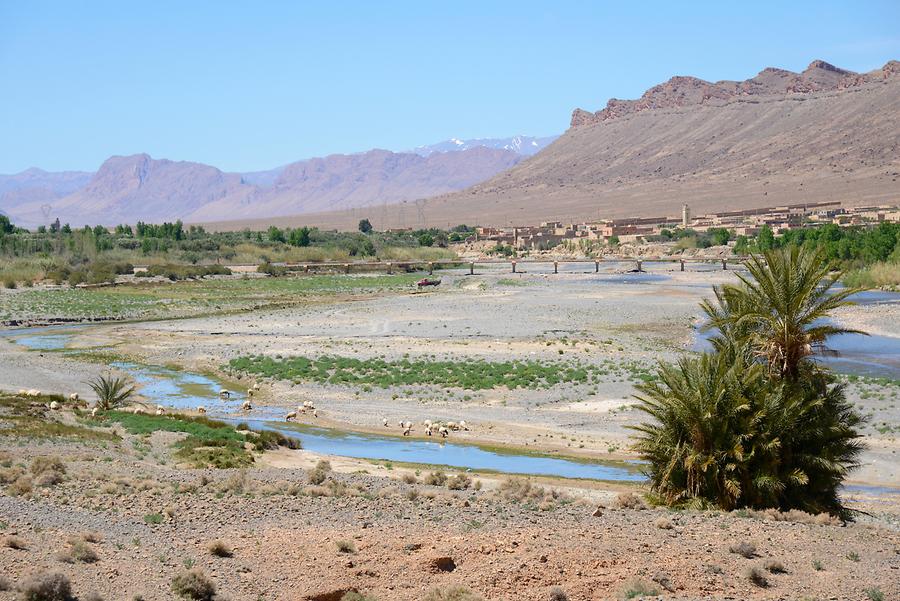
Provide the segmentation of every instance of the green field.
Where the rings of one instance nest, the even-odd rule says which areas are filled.
[[[367,294],[384,291],[397,291],[411,287],[419,276],[412,274],[380,275],[317,275],[276,278],[264,277],[232,278],[160,283],[142,283],[94,288],[28,289],[0,294],[0,322],[47,319],[52,318],[73,320],[88,319],[150,319],[188,316],[255,309],[264,307],[291,304],[318,297],[346,294]]]
[[[236,358],[228,364],[229,369],[292,381],[311,381],[319,383],[353,386],[376,386],[382,388],[410,385],[429,385],[475,390],[485,390],[502,387],[510,389],[545,389],[562,383],[590,384],[596,382],[600,372],[597,368],[587,365],[557,362],[521,361],[495,362],[480,360],[443,361],[439,360],[408,360],[388,361],[381,359],[364,360],[335,356],[323,356],[315,358],[297,357],[280,359],[262,356]]]

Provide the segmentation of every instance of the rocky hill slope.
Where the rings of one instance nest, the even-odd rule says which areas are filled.
[[[547,220],[585,220],[606,217],[676,215],[685,201],[696,212],[837,199],[851,205],[892,202],[900,200],[900,62],[892,61],[871,73],[852,73],[817,60],[801,73],[768,68],[747,81],[710,83],[691,77],[677,77],[651,89],[636,101],[611,100],[600,112],[574,111],[571,128],[544,150],[491,179],[460,192],[429,199],[422,211],[431,224],[476,223],[487,225],[529,224]],[[351,216],[332,213],[314,216],[316,224],[346,228]],[[403,211],[388,209],[386,226],[398,225]]]

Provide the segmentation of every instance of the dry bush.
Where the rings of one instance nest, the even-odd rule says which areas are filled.
[[[24,474],[24,470],[19,467],[8,467],[0,470],[0,484],[9,484],[14,482],[20,477]]]
[[[79,597],[79,601],[104,601],[104,599],[99,593],[95,592],[91,592],[84,596]]]
[[[662,529],[669,530],[673,528],[673,523],[668,518],[664,517],[658,517],[654,523],[656,527]]]
[[[308,474],[308,480],[310,484],[317,485],[321,485],[328,477],[332,470],[330,462],[326,460],[320,460],[316,465],[314,469],[310,470]]]
[[[638,578],[630,581],[623,587],[621,597],[624,599],[630,599],[646,597],[655,597],[660,595],[660,589],[652,583],[643,579]]]
[[[771,521],[780,521],[816,525],[840,525],[840,518],[827,513],[812,514],[799,510],[794,509],[784,512],[774,509],[766,509],[764,510],[749,510],[748,513],[751,517],[762,520]]]
[[[742,541],[743,542],[736,543],[729,546],[729,552],[740,555],[748,559],[753,558],[756,554],[756,547],[752,542]]]
[[[30,477],[23,475],[7,486],[6,492],[12,496],[25,496],[30,494],[33,490],[32,481]]]
[[[223,540],[216,540],[211,542],[208,546],[209,553],[214,556],[222,558],[229,558],[233,556],[233,551]]]
[[[472,482],[471,478],[467,474],[461,473],[447,479],[446,484],[447,488],[451,490],[464,490],[469,488]]]
[[[549,506],[552,507],[555,502],[567,501],[571,500],[568,496],[553,489],[549,490],[539,486],[534,485],[530,480],[517,478],[507,478],[502,481],[495,494],[506,501],[533,503],[545,507]]]
[[[553,586],[548,590],[549,596],[549,601],[569,601],[566,593],[561,587],[557,586]]]
[[[786,573],[787,571],[783,563],[777,560],[771,559],[765,562],[764,567],[767,571],[774,574],[777,573]]]
[[[182,571],[173,578],[171,586],[174,593],[180,597],[197,601],[212,601],[216,595],[216,588],[214,584],[205,574],[202,570],[196,569]]]
[[[424,601],[483,601],[480,596],[461,586],[449,586],[444,588],[434,588],[425,596]]]
[[[77,536],[71,538],[68,542],[72,544],[77,541],[82,541],[90,543],[100,543],[102,540],[102,535],[99,533],[91,531],[79,533]]]
[[[616,498],[613,506],[618,509],[629,509],[642,510],[647,509],[647,506],[643,499],[638,495],[632,492],[627,492],[623,493],[619,493]]]
[[[24,550],[28,548],[25,541],[18,537],[14,536],[9,536],[4,539],[4,546],[12,549],[19,550]]]
[[[416,484],[417,480],[416,476],[412,473],[405,473],[402,477],[401,479],[404,483],[409,484]]]
[[[51,487],[61,483],[64,479],[63,473],[51,470],[50,471],[46,471],[35,477],[34,484],[43,488]]]
[[[335,543],[339,552],[344,553],[355,553],[356,549],[355,545],[352,541],[344,540],[339,540]]]
[[[58,554],[58,560],[67,563],[94,563],[98,561],[99,557],[92,547],[83,541],[77,540],[70,545],[69,549]]]
[[[31,576],[21,587],[21,597],[23,601],[75,601],[75,597],[73,596],[69,579],[64,575],[57,573],[44,573]]]
[[[229,492],[233,494],[243,494],[252,489],[252,484],[248,478],[245,470],[241,470],[234,473],[221,483],[219,489],[221,493]]]
[[[38,456],[33,459],[30,464],[30,470],[33,476],[38,476],[47,472],[56,472],[60,474],[66,474],[66,467],[62,459],[57,456]]]
[[[438,486],[442,486],[447,482],[447,477],[445,473],[441,471],[437,471],[435,472],[429,472],[423,479],[423,483],[427,485]]]
[[[746,569],[745,576],[755,585],[764,589],[769,584],[764,572],[757,567],[751,566]]]

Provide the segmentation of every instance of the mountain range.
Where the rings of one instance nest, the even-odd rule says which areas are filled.
[[[146,154],[110,157],[96,172],[48,172],[34,168],[15,175],[0,175],[0,208],[19,224],[31,226],[59,219],[76,225],[171,221],[177,219],[191,222],[275,217],[325,211],[369,207],[424,198],[467,188],[504,170],[546,145],[551,138],[516,137],[473,140],[454,139],[406,152],[378,150],[346,155],[339,154],[295,162],[267,171],[228,173],[201,163],[155,159]]]
[[[597,112],[574,109],[569,129],[545,149],[487,180],[464,190],[432,198],[416,207],[425,224],[474,223],[485,225],[531,224],[549,220],[576,221],[618,217],[678,215],[684,202],[696,213],[819,201],[840,201],[850,206],[900,202],[900,62],[894,60],[868,73],[854,73],[817,59],[799,73],[768,67],[746,81],[709,82],[680,75],[652,88],[636,100],[610,100]],[[350,227],[352,216],[333,212],[303,217],[304,222],[326,227]],[[373,220],[375,227],[410,225],[409,213],[400,206],[383,209],[384,223]]]

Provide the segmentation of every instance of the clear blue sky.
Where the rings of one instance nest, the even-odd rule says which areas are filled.
[[[0,174],[29,168],[94,170],[109,155],[148,152],[154,157],[205,162],[230,171],[264,169],[307,157],[377,148],[400,150],[453,137],[490,137],[517,134],[546,135],[565,131],[573,107],[600,109],[609,97],[632,98],[676,73],[714,80],[748,78],[767,65],[800,70],[817,57],[852,70],[869,70],[900,56],[900,2],[574,2],[482,1],[344,2],[111,1],[59,2],[0,0]]]

